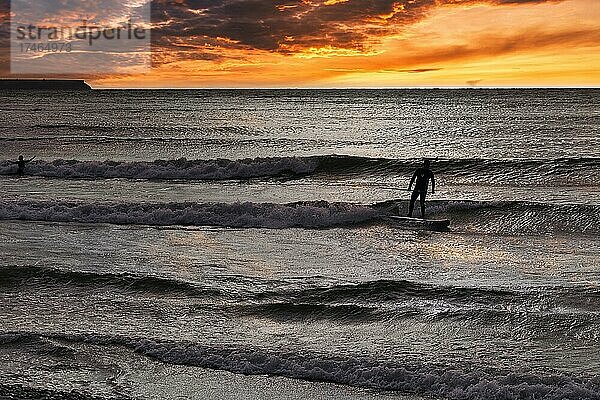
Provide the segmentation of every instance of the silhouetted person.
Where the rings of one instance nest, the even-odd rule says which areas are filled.
[[[35,156],[28,160],[25,160],[23,156],[21,154],[18,159],[18,161],[12,163],[15,164],[18,166],[17,173],[19,175],[23,175],[24,173],[24,169],[26,164],[32,161],[35,157]]]
[[[410,182],[408,190],[412,190],[413,183],[416,181],[415,187],[412,193],[410,203],[408,216],[412,217],[415,201],[420,196],[421,218],[425,218],[425,201],[430,178],[431,180],[431,194],[435,193],[435,181],[433,172],[429,169],[430,165],[430,160],[426,159],[424,161],[423,167],[417,169],[414,174]]]

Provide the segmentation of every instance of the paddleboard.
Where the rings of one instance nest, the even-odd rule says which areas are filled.
[[[450,220],[446,219],[426,219],[410,217],[400,216],[387,216],[383,218],[397,226],[404,227],[412,229],[420,229],[440,231],[444,231],[449,229]]]

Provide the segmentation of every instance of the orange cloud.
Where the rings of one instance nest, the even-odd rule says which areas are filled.
[[[143,76],[94,77],[97,86],[207,86],[211,87],[250,86],[424,86],[505,85],[597,85],[600,80],[599,65],[600,30],[596,21],[600,20],[600,5],[596,0],[242,0],[155,0],[153,10],[153,71]]]

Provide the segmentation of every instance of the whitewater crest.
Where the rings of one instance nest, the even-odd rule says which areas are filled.
[[[370,205],[344,202],[306,201],[283,204],[246,202],[224,203],[198,203],[192,202],[148,203],[124,202],[120,203],[69,201],[0,201],[0,220],[16,220],[53,222],[104,223],[127,225],[173,226],[213,226],[235,228],[267,228],[276,229],[297,228],[320,229],[356,226],[362,224],[388,224],[382,217],[393,215],[405,215],[408,205],[406,200],[390,200]],[[438,200],[429,202],[428,209],[432,218],[448,218],[451,222],[451,231],[462,232],[478,232],[517,235],[536,235],[553,233],[594,235],[600,233],[600,206],[571,204],[562,205],[526,202],[472,201]]]
[[[173,160],[158,160],[151,162],[87,161],[72,160],[34,161],[27,166],[28,175],[57,178],[75,179],[112,178],[168,180],[215,180],[244,179],[290,175],[301,175],[313,172],[318,164],[318,159],[312,158],[280,157],[282,158],[260,158],[236,160],[219,159],[211,160],[188,160],[184,158]],[[9,161],[0,161],[0,175],[14,174],[15,166]]]
[[[421,159],[399,159],[377,158],[343,155],[301,156],[238,159],[190,160],[186,159],[145,161],[89,161],[56,159],[52,161],[36,160],[27,165],[27,175],[66,179],[108,179],[112,178],[164,180],[245,180],[255,178],[297,178],[311,175],[330,177],[386,177],[411,174],[420,163]],[[560,158],[547,160],[529,159],[506,159],[500,160],[478,159],[440,159],[435,161],[434,171],[449,183],[456,184],[513,185],[517,186],[530,185],[559,184],[565,186],[579,186],[596,185],[600,177],[600,158]],[[11,160],[0,161],[0,175],[13,175],[17,168]]]
[[[303,380],[332,382],[351,386],[464,400],[489,398],[500,399],[537,399],[542,398],[550,400],[600,399],[600,381],[596,378],[581,378],[559,373],[540,375],[530,372],[516,372],[496,370],[467,365],[456,365],[452,366],[428,364],[413,360],[400,360],[393,362],[377,361],[365,356],[332,358],[310,354],[296,354],[292,352],[280,352],[252,347],[236,348],[221,345],[211,346],[202,344],[120,336],[87,334],[79,335],[20,332],[5,332],[0,334],[0,343],[24,343],[44,347],[58,345],[47,342],[47,338],[67,342],[112,346],[123,346],[135,352],[169,364],[187,365],[251,375],[264,374],[282,376]]]
[[[284,204],[246,202],[242,203],[160,203],[156,204],[140,203],[91,203],[52,201],[21,201],[9,203],[0,203],[0,220],[29,220],[55,222],[104,223],[121,224],[133,224],[163,226],[183,225],[232,227],[237,228],[325,228],[337,226],[347,226],[366,222],[375,219],[380,215],[378,211],[368,206],[348,203],[331,203],[323,201],[303,202]]]

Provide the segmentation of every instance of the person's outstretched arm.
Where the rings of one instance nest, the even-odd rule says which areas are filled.
[[[431,178],[432,192],[430,193],[434,194],[435,192],[435,178],[433,173],[431,173]]]
[[[417,172],[416,170],[412,177],[410,181],[410,183],[408,188],[409,192],[412,188],[414,182],[417,177]]]

